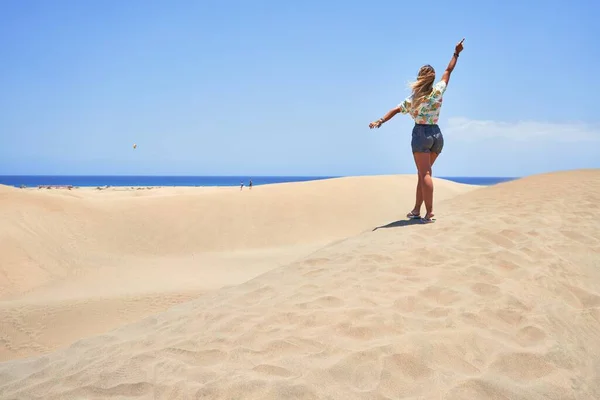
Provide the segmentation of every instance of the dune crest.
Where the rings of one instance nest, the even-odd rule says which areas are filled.
[[[392,218],[399,218],[412,206],[415,176],[376,176],[372,177],[355,177],[254,187],[251,191],[237,188],[167,187],[140,190],[125,188],[63,190],[0,188],[0,343],[0,361],[47,353],[84,337],[108,331],[124,323],[134,321],[223,286],[239,284],[278,266],[292,262],[332,242],[357,234]],[[438,196],[440,201],[475,188],[438,179]]]
[[[224,288],[111,332],[78,341],[70,347],[44,356],[0,364],[0,398],[105,398],[308,399],[394,399],[398,398],[483,399],[600,399],[600,228],[594,218],[582,218],[600,205],[600,171],[573,171],[532,177],[466,193],[439,204],[439,221],[428,226],[397,222],[332,244],[301,260],[270,271],[241,284]]]

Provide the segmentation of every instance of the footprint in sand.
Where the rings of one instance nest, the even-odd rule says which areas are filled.
[[[261,364],[254,367],[253,370],[262,374],[279,377],[289,377],[293,375],[291,371],[285,368],[273,365],[265,364]]]
[[[521,391],[516,388],[511,388],[494,381],[490,381],[478,378],[470,378],[453,387],[443,398],[445,400],[462,400],[485,399],[520,400],[525,400],[528,398],[523,395]]]
[[[480,296],[492,296],[498,294],[500,291],[499,287],[495,285],[482,282],[478,282],[472,285],[471,286],[471,290],[476,294]]]
[[[442,305],[450,305],[457,302],[463,298],[460,293],[452,289],[442,287],[434,286],[430,286],[421,292],[422,296],[430,300],[432,300]]]
[[[589,291],[580,287],[570,285],[566,285],[567,289],[576,297],[579,302],[579,308],[589,308],[596,307],[600,306],[600,295]]]
[[[522,346],[534,346],[540,344],[546,337],[546,333],[541,329],[537,327],[533,326],[527,326],[522,328],[517,332],[516,337],[518,343]]]
[[[222,351],[217,349],[213,349],[198,351],[190,350],[179,348],[175,348],[166,348],[160,352],[166,358],[176,359],[190,366],[207,366],[217,364],[221,362],[226,358],[227,354]]]
[[[490,365],[490,369],[515,381],[521,381],[525,382],[540,378],[550,374],[557,368],[554,365],[544,359],[544,356],[532,353],[522,352],[510,352],[508,353],[502,353],[497,356],[495,361]]]
[[[571,230],[563,230],[559,232],[564,236],[569,239],[577,242],[586,246],[592,246],[598,244],[598,241],[594,238],[589,236],[583,235],[581,233]]]
[[[368,391],[375,390],[380,384],[382,366],[380,361],[381,351],[376,348],[364,351],[355,351],[341,358],[338,362],[328,369],[330,376],[340,385],[354,388],[360,391]]]
[[[431,376],[433,370],[426,365],[420,358],[408,353],[404,353],[402,354],[394,354],[385,358],[384,360],[385,370],[390,372],[395,376],[394,371],[399,376],[404,376],[409,378],[412,380],[418,380],[425,379]]]
[[[338,308],[344,305],[346,303],[341,299],[330,295],[328,296],[323,296],[311,301],[297,304],[297,308],[298,307],[302,309],[319,308]]]
[[[303,276],[308,277],[313,277],[321,275],[326,271],[324,268],[316,268],[303,273]]]
[[[423,385],[426,385],[435,380],[434,375],[434,370],[427,365],[420,357],[409,353],[397,353],[383,358],[383,369],[384,373],[381,378],[380,387],[385,388],[382,392],[382,398],[418,398],[415,394],[421,392]]]
[[[426,313],[427,316],[433,318],[440,318],[447,317],[451,312],[451,308],[439,307],[437,307],[433,309]]]
[[[308,258],[310,259],[306,259],[303,263],[309,266],[318,266],[326,264],[330,262],[330,259],[328,258]]]
[[[359,259],[361,263],[364,263],[369,264],[374,262],[377,263],[388,263],[393,261],[393,258],[386,256],[378,254],[367,254],[365,255],[364,255]]]

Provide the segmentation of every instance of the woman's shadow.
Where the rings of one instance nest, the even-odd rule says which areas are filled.
[[[379,229],[387,228],[391,228],[402,227],[413,225],[420,225],[422,224],[420,220],[421,219],[408,219],[406,220],[400,220],[381,226],[374,228],[373,231],[375,231]]]

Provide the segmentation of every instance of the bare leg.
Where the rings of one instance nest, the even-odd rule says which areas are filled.
[[[418,174],[418,181],[416,189],[416,198],[415,205],[411,213],[414,215],[420,215],[421,207],[424,201],[423,194],[423,179],[421,175],[422,174]],[[430,171],[438,156],[438,153],[428,153],[430,160]],[[414,153],[413,155],[418,169],[417,155],[415,155],[419,153]]]
[[[422,188],[422,180],[419,174],[416,190],[416,198],[415,205],[412,211],[410,212],[414,215],[420,215],[420,212],[423,201]]]
[[[431,175],[431,161],[429,153],[415,153],[414,155],[418,170],[419,178],[421,182],[422,194],[426,209],[427,213],[425,216],[426,219],[433,217],[433,181]]]

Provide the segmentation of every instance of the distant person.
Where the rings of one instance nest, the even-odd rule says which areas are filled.
[[[253,186],[252,178],[251,180],[250,178],[249,183],[249,189],[251,190]]]
[[[242,180],[240,183],[240,191],[243,189],[244,183]]]
[[[441,130],[437,124],[439,117],[443,99],[443,95],[447,87],[451,74],[455,67],[459,55],[463,49],[464,37],[455,47],[454,53],[440,81],[434,85],[435,77],[435,69],[429,65],[425,65],[420,68],[416,81],[411,84],[412,94],[396,107],[391,110],[382,118],[369,124],[369,128],[378,128],[384,123],[388,121],[398,113],[409,114],[416,123],[412,131],[411,146],[416,166],[418,170],[418,182],[416,190],[416,201],[413,210],[406,215],[411,219],[419,219],[426,224],[434,221],[433,204],[433,193],[432,166],[443,149],[444,139]],[[421,219],[420,212],[423,201],[425,203],[426,215]]]

